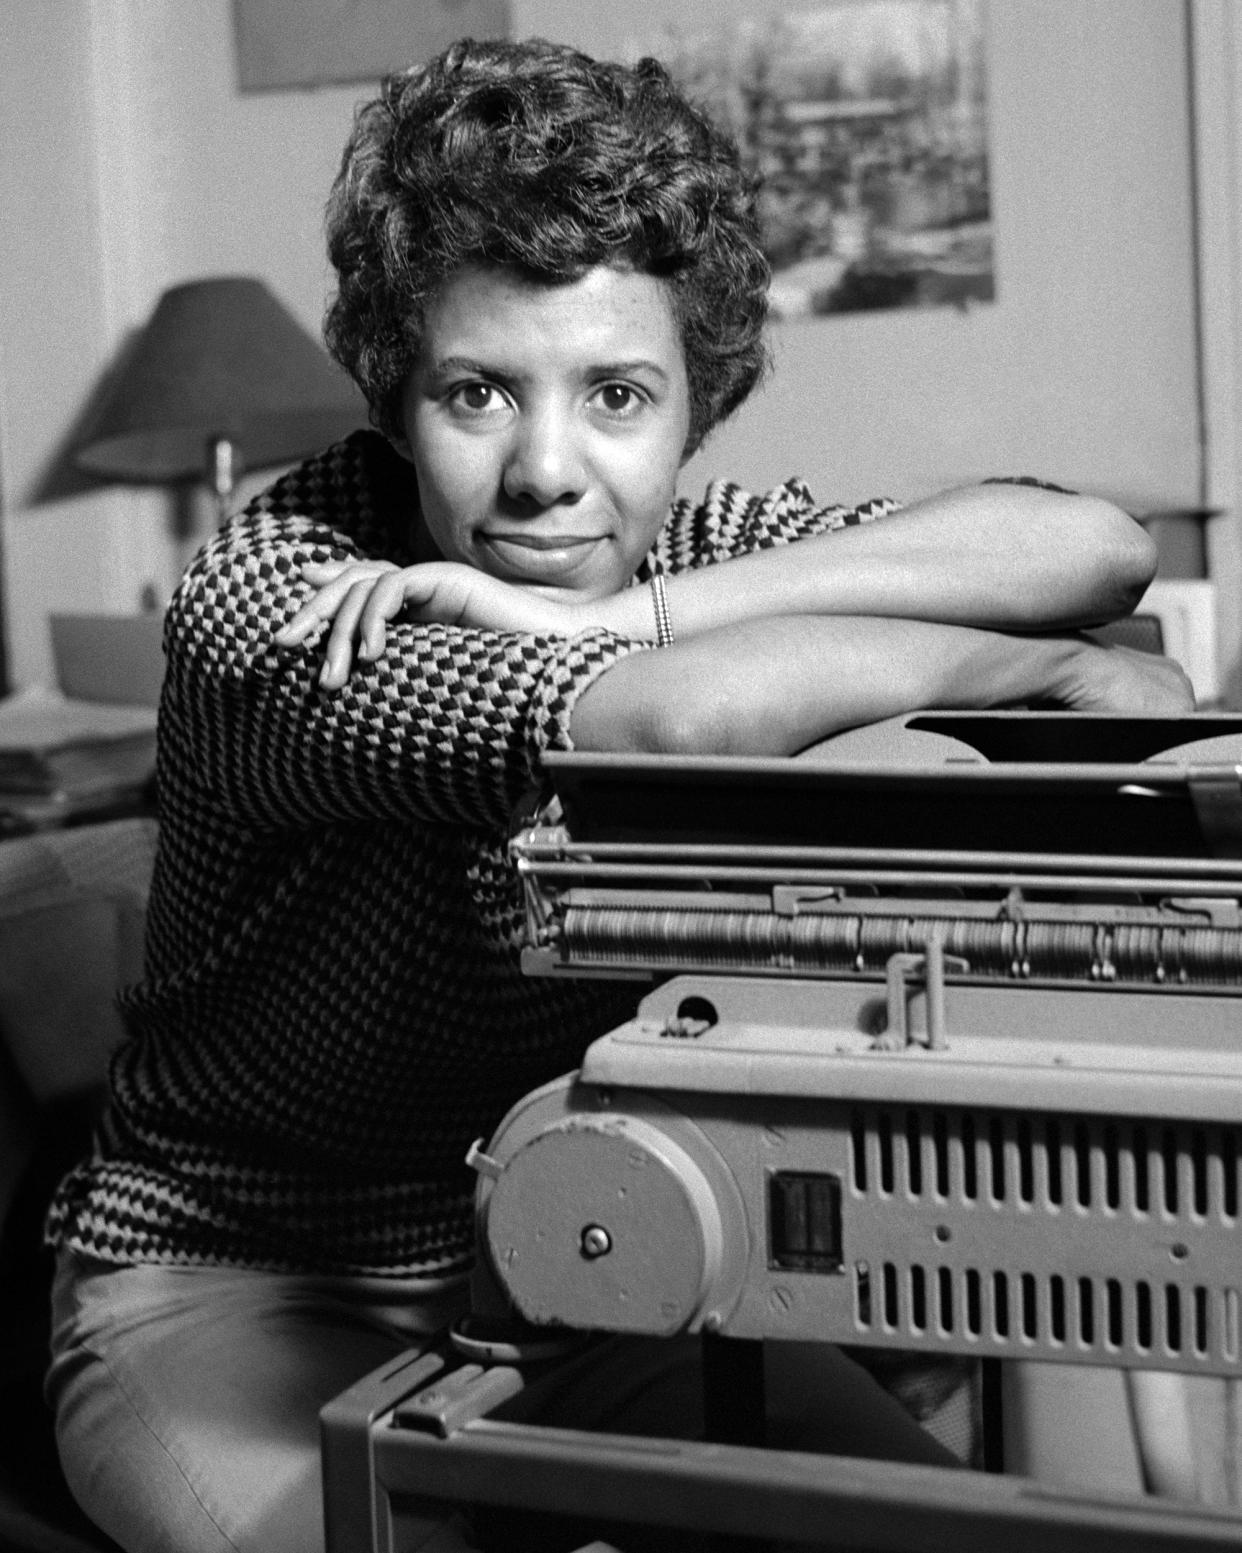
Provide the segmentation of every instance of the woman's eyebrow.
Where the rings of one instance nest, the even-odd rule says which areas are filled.
[[[668,382],[668,372],[655,361],[648,358],[634,358],[636,359],[600,363],[591,367],[589,371],[591,376],[613,376],[622,377],[645,373],[655,375],[663,381]]]
[[[479,358],[453,354],[428,364],[431,377],[440,378],[461,374],[505,378],[522,377],[522,371],[500,361],[488,363]],[[611,377],[625,377],[644,373],[655,376],[663,383],[669,382],[669,374],[658,362],[650,358],[639,357],[630,359],[603,361],[589,364],[582,369],[581,376],[589,380]]]
[[[494,374],[497,368],[484,365],[479,359],[462,356],[450,356],[428,364],[431,375],[440,377],[462,373],[481,375]]]

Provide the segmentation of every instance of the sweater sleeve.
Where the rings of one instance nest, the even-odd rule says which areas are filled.
[[[317,684],[322,655],[319,638],[291,652],[276,648],[273,637],[307,596],[300,570],[308,561],[384,555],[380,525],[360,497],[356,469],[325,495],[323,470],[279,484],[202,548],[170,605],[165,632],[166,672],[160,719],[160,801],[193,788],[196,801],[252,826],[282,828],[379,816],[502,827],[535,778],[544,750],[570,747],[569,719],[578,696],[615,660],[649,645],[595,630],[568,639],[399,621],[390,628],[385,652],[375,663],[357,663],[344,689],[328,692]],[[345,522],[340,492],[352,487],[356,494]]]
[[[797,541],[803,538],[869,522],[898,510],[899,504],[887,498],[876,498],[853,507],[817,503],[804,482],[796,478],[757,496],[728,481],[717,481],[709,485],[701,502],[679,499],[653,554],[656,562],[673,573]]]

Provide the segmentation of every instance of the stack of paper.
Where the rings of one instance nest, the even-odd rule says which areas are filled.
[[[55,691],[37,688],[0,700],[0,809],[19,812],[27,808],[42,817],[47,804],[69,808],[119,805],[138,798],[149,788],[155,769],[156,711],[151,707],[72,700]]]

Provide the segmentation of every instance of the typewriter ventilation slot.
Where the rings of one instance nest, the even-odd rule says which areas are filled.
[[[1237,1127],[925,1107],[860,1106],[849,1115],[849,1243],[856,1328],[871,1341],[907,1340],[996,1353],[1208,1369],[1240,1364],[1237,1241],[1242,1148]]]
[[[1236,1364],[1238,1357],[1238,1299],[1236,1290],[1213,1291],[1204,1286],[1051,1275],[958,1269],[912,1262],[904,1267],[886,1261],[881,1268],[878,1294],[870,1271],[855,1273],[859,1326],[866,1332],[878,1327],[916,1339],[957,1337],[1009,1353],[1064,1357],[1066,1348],[1075,1348],[1083,1358],[1128,1356],[1138,1364],[1181,1358]]]

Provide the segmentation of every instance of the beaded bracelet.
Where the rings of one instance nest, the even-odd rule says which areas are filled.
[[[651,577],[650,581],[656,628],[656,640],[658,648],[673,645],[674,637],[663,572],[656,571]]]

